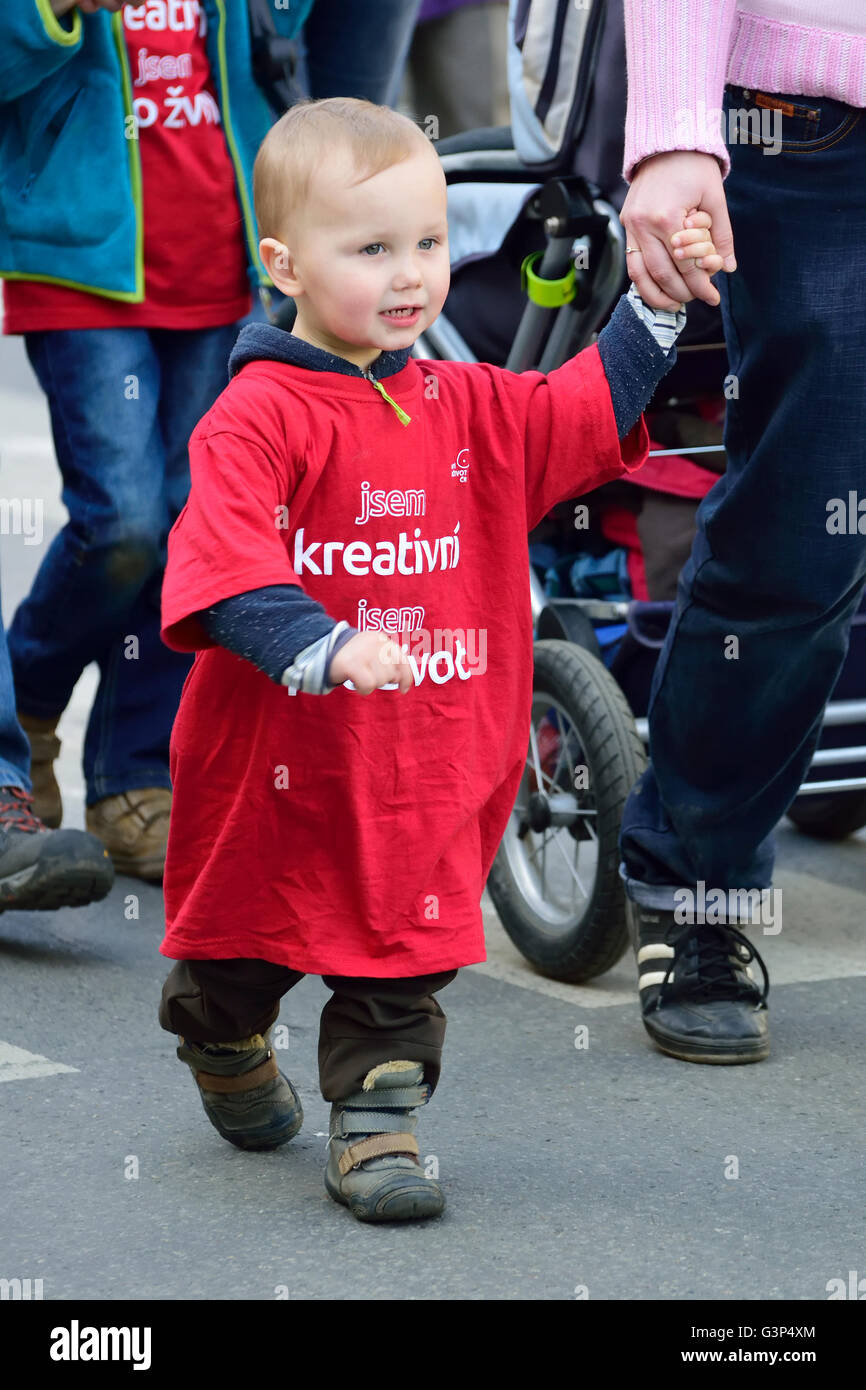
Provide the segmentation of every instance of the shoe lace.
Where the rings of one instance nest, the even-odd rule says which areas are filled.
[[[12,787],[0,787],[0,825],[38,834],[45,827],[32,810],[32,795],[18,788]]]
[[[766,966],[756,947],[745,935],[732,926],[712,923],[694,923],[683,930],[677,925],[680,936],[674,941],[669,940],[674,927],[666,935],[666,943],[674,946],[674,953],[660,989],[658,1007],[664,998],[685,995],[691,998],[727,999],[731,1000],[753,998],[759,988],[744,970],[753,960],[760,967],[764,984],[757,1006],[762,1006],[768,997],[769,979]],[[731,959],[733,947],[740,970]]]

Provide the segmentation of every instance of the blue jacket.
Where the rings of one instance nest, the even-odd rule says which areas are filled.
[[[47,0],[5,0],[0,13],[0,278],[42,280],[129,302],[141,302],[144,297],[143,227],[140,155],[132,110],[132,82],[123,31],[122,12],[82,15],[77,8],[58,19]],[[207,17],[206,42],[244,223],[251,285],[270,283],[258,256],[258,237],[252,204],[252,168],[257,150],[274,117],[252,75],[247,0],[200,0]],[[304,22],[314,0],[295,0],[272,9],[280,34],[291,39]],[[166,0],[146,0],[149,6]]]

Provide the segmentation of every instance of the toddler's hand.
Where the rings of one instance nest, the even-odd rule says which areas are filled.
[[[711,218],[707,212],[691,212],[684,220],[684,229],[671,235],[671,242],[674,248],[673,255],[678,262],[691,260],[711,276],[723,268],[723,259],[717,252],[710,236]]]
[[[342,646],[331,660],[328,677],[330,684],[335,685],[351,680],[357,692],[365,696],[389,683],[398,683],[401,693],[405,693],[415,685],[411,668],[401,652],[398,637],[381,631],[368,630],[357,634]]]

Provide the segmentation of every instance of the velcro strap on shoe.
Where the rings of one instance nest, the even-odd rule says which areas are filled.
[[[348,1147],[339,1159],[339,1169],[342,1177],[358,1164],[368,1159],[389,1154],[410,1154],[417,1160],[419,1153],[418,1143],[412,1135],[407,1133],[388,1133],[366,1139]]]
[[[361,1109],[374,1108],[378,1110],[391,1109],[410,1109],[416,1106],[426,1104],[430,1095],[430,1085],[425,1083],[418,1086],[404,1087],[374,1088],[365,1092],[358,1092],[339,1102],[341,1107],[351,1109]]]
[[[238,1075],[218,1075],[201,1071],[195,1073],[196,1079],[201,1089],[226,1094],[250,1090],[279,1075],[276,1059],[271,1055],[255,1068]]]
[[[395,1117],[394,1112],[370,1111],[351,1111],[341,1110],[337,1119],[335,1131],[339,1137],[346,1137],[354,1133],[393,1133],[395,1121],[401,1121],[409,1127],[417,1125],[417,1118],[413,1116]]]

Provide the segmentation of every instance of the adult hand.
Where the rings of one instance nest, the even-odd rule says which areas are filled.
[[[652,307],[671,310],[697,297],[714,306],[721,301],[707,271],[692,263],[674,260],[671,235],[695,224],[689,221],[689,215],[699,210],[711,216],[713,242],[727,272],[736,269],[733,240],[719,162],[714,155],[693,151],[671,151],[648,157],[636,169],[621,214],[629,245],[637,249],[626,257],[629,274],[643,300]]]

